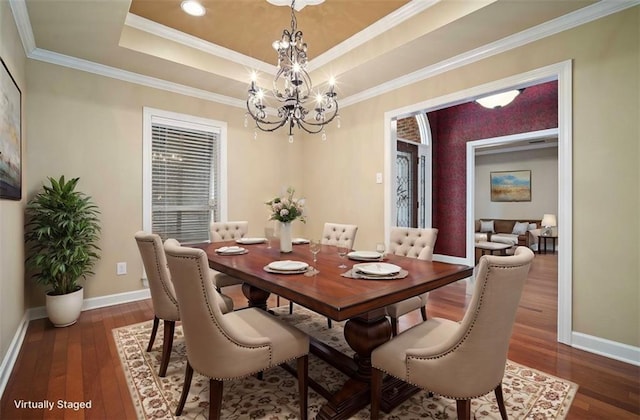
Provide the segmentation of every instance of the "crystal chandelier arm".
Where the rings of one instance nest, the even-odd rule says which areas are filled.
[[[297,22],[295,14],[295,0],[291,4],[291,30],[284,29],[281,38],[272,44],[277,53],[277,71],[273,80],[273,88],[268,97],[262,89],[257,88],[254,79],[249,89],[246,105],[248,114],[255,120],[257,128],[263,131],[274,131],[281,127],[288,125],[291,142],[292,130],[297,127],[311,134],[322,132],[325,125],[333,121],[338,115],[338,106],[333,79],[330,82],[329,90],[322,94],[318,93],[314,99],[312,80],[306,70],[307,60],[307,45],[303,39],[303,32],[297,29]],[[266,109],[278,104],[277,114],[267,115]]]

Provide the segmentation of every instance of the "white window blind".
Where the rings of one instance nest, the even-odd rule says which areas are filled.
[[[178,114],[171,114],[172,119],[165,116],[151,115],[145,122],[145,149],[146,173],[149,178],[145,182],[146,207],[145,212],[145,230],[149,230],[160,235],[162,239],[173,238],[184,244],[209,241],[209,225],[212,220],[220,220],[221,206],[221,153],[222,131],[214,125],[194,123],[192,118]],[[185,119],[176,119],[176,115]]]

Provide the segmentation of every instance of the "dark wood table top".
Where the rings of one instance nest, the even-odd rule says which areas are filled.
[[[223,246],[238,245],[233,241],[196,245],[207,253],[210,268],[238,278],[255,287],[278,295],[337,321],[343,321],[384,307],[388,305],[437,288],[472,275],[473,268],[468,266],[437,262],[430,262],[390,254],[385,258],[385,262],[396,264],[409,272],[408,276],[402,279],[388,280],[374,280],[354,279],[340,276],[355,264],[362,261],[353,261],[346,258],[342,259],[349,268],[343,269],[337,267],[342,263],[335,246],[323,245],[317,257],[317,268],[320,272],[312,277],[302,274],[275,274],[264,271],[264,267],[273,261],[288,260],[301,261],[313,265],[312,255],[309,250],[309,245],[294,245],[291,253],[281,253],[277,244],[270,248],[265,244],[241,245],[249,251],[241,255],[220,255],[214,251]]]

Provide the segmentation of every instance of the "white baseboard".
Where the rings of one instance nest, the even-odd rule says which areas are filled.
[[[27,309],[20,323],[0,366],[0,397],[2,396],[20,351],[30,321],[47,317],[45,306],[33,308]],[[88,310],[146,299],[150,298],[150,292],[148,288],[134,291],[99,297],[84,299],[82,311]]]
[[[103,307],[111,306],[150,298],[150,293],[149,289],[142,289],[134,291],[86,299],[83,302],[82,311],[97,309]],[[47,317],[45,306],[40,307],[32,308],[28,309],[29,316],[29,320],[41,319]]]
[[[1,398],[7,384],[14,365],[18,357],[20,349],[26,333],[29,322],[28,314],[26,311],[23,317],[19,324],[16,332],[0,365],[0,396]]]
[[[640,366],[640,347],[636,347],[629,345],[601,338],[577,332],[572,332],[572,347],[583,350],[637,366]]]

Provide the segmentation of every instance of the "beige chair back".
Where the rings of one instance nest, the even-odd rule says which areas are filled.
[[[148,281],[154,310],[156,317],[161,319],[173,321],[180,320],[179,308],[169,270],[168,271],[167,262],[161,239],[159,235],[140,231],[135,234],[135,239],[141,256]]]
[[[433,256],[433,251],[437,237],[438,229],[432,228],[421,229],[417,228],[397,227],[392,227],[390,233],[389,253],[402,256],[424,260],[431,261]]]
[[[327,223],[324,224],[321,240],[321,243],[327,245],[337,245],[341,241],[346,241],[349,249],[353,249],[353,246],[358,228],[357,225],[349,224]]]
[[[220,308],[224,307],[221,296],[215,289],[210,279],[208,261],[205,252],[200,249],[176,246],[175,244],[165,243],[165,251],[169,268],[175,280],[174,284],[178,301],[181,305],[181,315],[188,359],[193,369],[213,379],[224,380],[239,378],[258,372],[270,365],[272,350],[268,338],[256,336],[254,328],[234,316],[234,312],[224,315]]]
[[[216,242],[233,240],[241,238],[247,235],[248,231],[248,221],[232,221],[230,222],[212,222],[210,225],[210,238],[211,242]]]
[[[425,348],[411,349],[407,351],[407,362],[408,382],[424,387],[441,395],[459,399],[473,398],[482,395],[495,388],[503,379],[509,344],[516,313],[534,253],[526,247],[518,247],[513,256],[482,256],[479,261],[473,294],[465,315],[454,333],[438,345]]]

